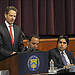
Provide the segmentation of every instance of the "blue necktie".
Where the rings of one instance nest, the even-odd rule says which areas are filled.
[[[64,55],[64,54],[63,50],[61,54],[63,62],[66,67],[67,63],[67,62]]]

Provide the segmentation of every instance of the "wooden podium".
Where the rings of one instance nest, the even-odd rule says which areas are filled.
[[[11,75],[30,75],[36,73],[34,74],[39,73],[37,74],[42,73],[47,73],[48,71],[48,51],[42,51],[40,52],[22,52],[21,54],[21,52],[6,58],[0,61],[0,70],[8,70],[10,74]]]
[[[0,70],[9,70],[10,75],[18,75],[18,54],[11,56],[7,58],[0,61]]]

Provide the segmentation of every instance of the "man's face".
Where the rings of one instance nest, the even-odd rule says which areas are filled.
[[[16,12],[13,10],[11,10],[7,13],[9,14],[5,14],[5,18],[6,20],[10,25],[13,24],[16,18]]]
[[[58,49],[62,51],[66,49],[67,47],[67,43],[65,39],[63,38],[64,39],[60,39],[58,43]]]
[[[38,47],[39,43],[39,38],[32,37],[31,42],[30,40],[29,45],[31,48],[35,48],[36,49]]]

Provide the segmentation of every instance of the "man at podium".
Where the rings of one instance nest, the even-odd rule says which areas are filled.
[[[18,10],[13,6],[8,6],[6,9],[4,16],[5,16],[5,22],[4,23],[0,25],[0,60],[4,58],[12,55],[18,52],[20,52],[24,50],[25,50],[25,48],[23,44],[23,41],[22,32],[19,26],[18,26],[14,24]]]
[[[39,35],[35,34],[31,34],[28,38],[26,49],[25,51],[30,52],[39,51],[41,51],[37,49],[37,48],[39,44],[40,39]]]

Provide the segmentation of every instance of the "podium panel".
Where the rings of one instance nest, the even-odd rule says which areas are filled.
[[[0,70],[0,75],[10,75],[8,70]]]
[[[6,58],[0,61],[0,70],[8,70],[10,75],[23,75],[37,73],[47,73],[48,71],[48,52],[46,51],[40,51],[42,52],[38,52],[28,53],[29,52],[23,53],[18,53],[9,57]]]
[[[19,71],[19,75],[23,74],[27,74],[40,73],[47,73],[48,71],[48,52],[46,51],[41,51],[41,52],[27,53],[19,53],[19,64],[18,65],[19,69],[18,73]]]

